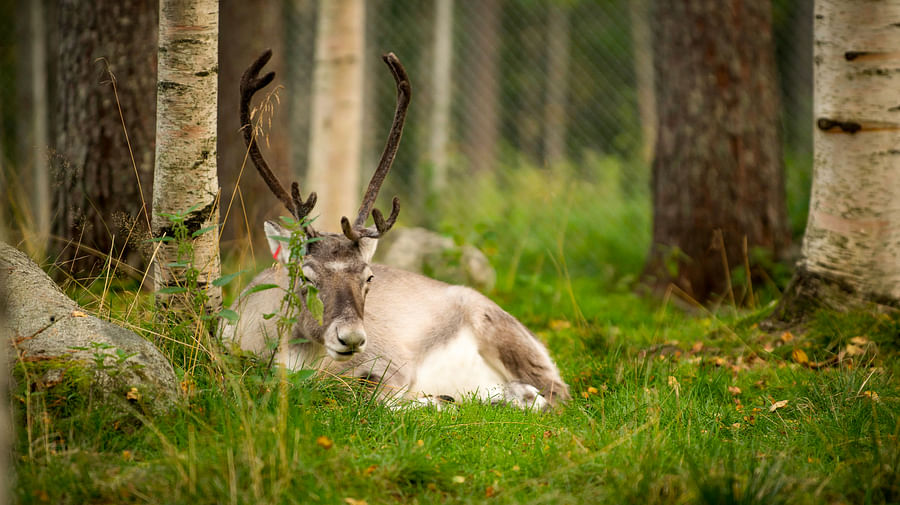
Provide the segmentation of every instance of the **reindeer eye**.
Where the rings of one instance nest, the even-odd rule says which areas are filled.
[[[374,275],[370,275],[365,282],[370,283],[374,280]]]

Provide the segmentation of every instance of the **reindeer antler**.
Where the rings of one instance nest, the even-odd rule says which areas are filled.
[[[260,71],[270,59],[272,55],[271,49],[267,49],[247,68],[242,77],[240,85],[240,118],[244,139],[247,145],[249,154],[258,171],[270,189],[298,222],[302,222],[315,206],[317,196],[315,192],[310,193],[308,197],[304,202],[297,182],[292,182],[290,194],[285,190],[264,159],[256,142],[254,129],[250,120],[250,105],[252,98],[256,92],[270,84],[276,75],[272,71],[261,77],[257,77]],[[314,231],[308,224],[305,228],[308,235],[315,235]]]
[[[357,242],[362,237],[379,238],[393,227],[399,213],[399,199],[395,196],[392,201],[392,210],[390,215],[386,220],[380,210],[374,208],[374,204],[380,189],[390,169],[398,149],[404,123],[411,96],[411,88],[407,74],[399,60],[392,52],[381,57],[392,73],[397,86],[397,103],[391,129],[378,165],[370,181],[357,215],[352,227],[347,217],[342,217],[341,224],[344,235],[352,241]],[[374,222],[374,227],[364,227],[365,222],[371,212]]]

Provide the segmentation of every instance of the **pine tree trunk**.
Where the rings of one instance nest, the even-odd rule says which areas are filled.
[[[464,137],[464,153],[469,162],[473,172],[482,172],[490,170],[494,166],[499,135],[499,58],[501,41],[500,36],[500,22],[501,4],[500,0],[481,0],[471,5],[472,14],[469,24],[471,36],[466,58],[470,63],[464,67],[464,74],[459,78],[468,84],[465,89],[466,96],[465,115],[466,127]]]
[[[819,307],[844,310],[868,301],[900,308],[900,128],[898,121],[897,89],[900,78],[896,71],[900,38],[900,1],[816,0],[814,21],[814,168],[809,217],[803,243],[801,261],[774,317],[789,322],[801,321]]]
[[[365,2],[361,0],[333,0],[319,4],[319,13],[313,88],[311,136],[309,150],[309,168],[307,190],[318,192],[320,213],[315,227],[320,230],[339,231],[341,216],[354,216],[359,203],[360,185],[360,168],[362,137]]]
[[[85,2],[62,0],[56,5],[59,42],[54,60],[56,73],[54,114],[51,121],[55,131],[55,142],[51,160],[55,175],[53,200],[54,210],[53,234],[64,241],[53,244],[60,253],[58,260],[63,269],[84,275],[96,274],[106,261],[105,255],[112,251],[116,259],[122,258],[139,267],[142,262],[138,249],[149,236],[149,203],[154,147],[154,103],[157,16],[155,0],[126,1],[108,0]],[[116,99],[116,95],[107,72],[107,62],[117,81],[117,93],[134,157],[133,164]]]
[[[161,0],[159,12],[159,54],[157,100],[156,166],[154,172],[153,215],[153,237],[174,236],[173,221],[161,214],[183,214],[190,234],[218,224],[219,212],[216,143],[218,56],[218,0]],[[199,234],[193,241],[193,258],[179,257],[174,244],[168,243],[159,248],[154,267],[154,288],[185,287],[185,269],[168,265],[181,261],[191,261],[193,267],[199,270],[197,286],[205,290],[208,298],[205,309],[215,313],[221,306],[221,289],[210,282],[219,277],[218,229]],[[159,300],[164,303],[185,304],[182,297],[161,296]]]
[[[285,43],[286,51],[290,56],[284,59],[286,70],[284,75],[287,82],[285,95],[282,99],[286,98],[288,119],[289,153],[293,172],[285,180],[298,180],[308,175],[306,168],[309,160],[309,144],[311,139],[313,75],[309,72],[309,62],[314,61],[316,52],[316,37],[315,28],[318,17],[318,0],[292,0],[287,3],[285,24],[287,33]],[[308,189],[304,183],[300,184],[305,193]],[[272,202],[280,208],[283,208],[279,202]]]
[[[699,301],[732,295],[729,272],[745,263],[744,239],[751,249],[762,248],[778,259],[785,251],[789,241],[784,195],[783,171],[778,133],[778,98],[775,84],[770,4],[764,1],[738,0],[725,4],[700,0],[667,3],[665,10],[656,12],[655,59],[658,76],[656,88],[659,121],[652,182],[654,215],[653,244],[645,273],[659,289],[672,282]]]
[[[276,72],[280,82],[286,83],[284,59],[295,57],[285,53],[283,41],[284,19],[280,4],[266,0],[221,0],[220,5],[220,32],[229,35],[221,37],[219,48],[219,106],[218,131],[218,165],[222,186],[222,242],[234,240],[238,246],[243,247],[252,243],[255,251],[264,257],[267,250],[265,235],[260,232],[263,221],[285,213],[278,199],[272,197],[268,188],[246,156],[247,150],[240,131],[239,110],[239,85],[242,74],[248,65],[266,48],[273,48],[273,57],[266,68]],[[268,120],[263,123],[262,149],[273,170],[281,180],[294,180],[298,178],[292,173],[289,153],[291,133],[289,123],[291,118],[287,108],[287,99],[300,92],[295,87],[285,83],[286,89],[279,90],[279,100],[273,99],[274,110],[270,127]],[[239,177],[244,206],[234,190]],[[260,93],[261,100],[267,93]],[[226,250],[236,249],[225,246]]]

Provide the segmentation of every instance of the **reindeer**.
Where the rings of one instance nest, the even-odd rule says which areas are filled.
[[[329,372],[363,378],[377,384],[380,396],[440,406],[441,402],[473,397],[494,403],[507,403],[523,408],[546,409],[569,399],[568,389],[544,346],[525,326],[486,297],[470,288],[450,285],[413,273],[371,263],[378,239],[390,230],[399,214],[399,199],[394,197],[388,219],[373,205],[397,151],[412,90],[404,68],[393,53],[382,56],[397,84],[397,106],[383,154],[366,191],[354,222],[341,218],[341,234],[318,232],[306,221],[316,202],[316,192],[303,199],[296,181],[287,193],[260,153],[250,121],[250,105],[253,95],[273,81],[275,72],[257,76],[272,54],[268,49],[245,72],[241,81],[240,119],[248,153],[264,181],[297,222],[305,222],[304,233],[314,239],[302,260],[303,277],[317,289],[325,308],[321,323],[304,307],[288,338],[282,340],[274,359],[290,369],[313,366]],[[279,338],[275,318],[262,316],[279,311],[284,291],[275,289],[249,292],[256,285],[272,283],[288,290],[289,278],[285,266],[291,258],[276,237],[290,234],[279,223],[268,221],[264,226],[276,264],[256,276],[231,308],[240,315],[236,324],[224,323],[223,339],[258,353],[272,352],[268,342]],[[369,214],[375,225],[364,226]]]

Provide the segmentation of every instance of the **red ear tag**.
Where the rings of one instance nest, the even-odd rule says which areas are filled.
[[[273,259],[278,260],[278,257],[282,248],[282,244],[279,244],[276,250],[273,254]]]

